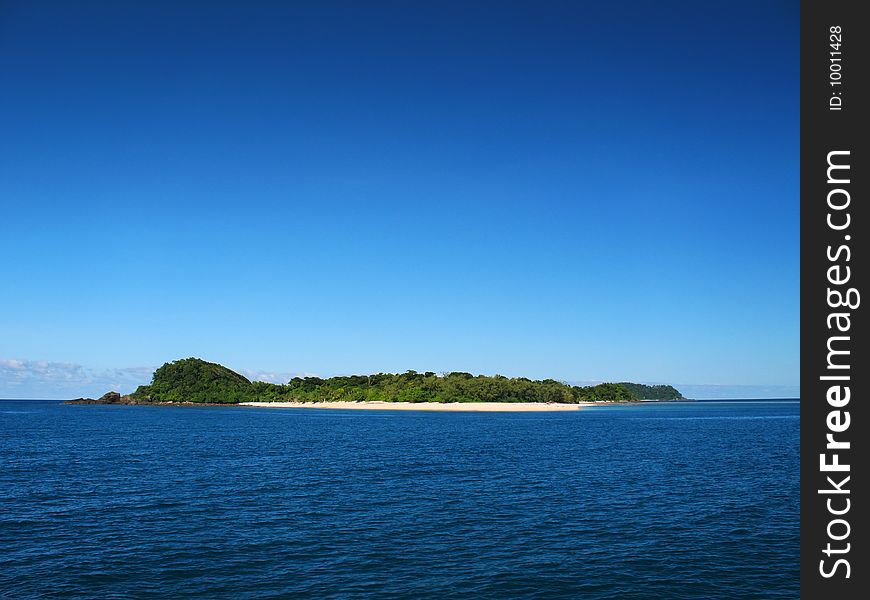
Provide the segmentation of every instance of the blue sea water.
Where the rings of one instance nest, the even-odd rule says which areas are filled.
[[[199,407],[86,406],[47,401],[0,401],[0,597],[259,598],[797,598],[799,594],[799,405],[798,401],[662,403],[545,413],[453,413]]]

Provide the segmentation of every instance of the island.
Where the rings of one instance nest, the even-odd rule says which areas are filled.
[[[132,394],[124,395],[112,390],[98,399],[80,398],[66,402],[72,404],[195,405],[221,405],[328,408],[379,408],[423,410],[575,410],[580,407],[603,403],[623,403],[649,401],[684,400],[682,394],[671,385],[648,385],[625,382],[578,386],[550,379],[536,380],[520,377],[474,375],[464,372],[441,373],[409,371],[397,374],[387,373],[330,377],[296,377],[284,384],[253,381],[221,365],[196,358],[188,358],[166,363],[155,371],[150,384],[138,387]]]

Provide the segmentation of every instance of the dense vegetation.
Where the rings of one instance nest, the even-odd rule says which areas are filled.
[[[193,358],[188,358],[163,365],[154,374],[152,384],[138,387],[131,399],[160,402],[235,403],[250,401],[293,401],[304,402],[337,401],[436,402],[539,402],[572,403],[591,401],[634,401],[644,399],[678,399],[682,397],[672,386],[651,386],[627,383],[604,383],[593,386],[573,386],[550,379],[538,381],[522,378],[474,375],[462,372],[437,375],[433,372],[419,373],[411,370],[401,374],[378,374],[334,377],[326,379],[316,377],[294,378],[286,384],[251,382],[244,377],[220,365]]]
[[[151,385],[141,386],[130,396],[134,399],[161,402],[231,403],[251,401],[253,398],[251,381],[241,375],[223,366],[194,358],[189,358],[165,364],[154,372]]]
[[[627,389],[634,399],[641,400],[678,400],[683,399],[682,394],[676,389],[669,385],[648,385],[625,382],[618,383]]]

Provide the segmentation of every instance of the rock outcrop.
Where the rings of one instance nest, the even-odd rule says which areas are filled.
[[[68,401],[68,403],[77,404],[122,404],[125,397],[122,397],[120,393],[113,391],[109,391],[98,399],[86,398],[80,398]]]

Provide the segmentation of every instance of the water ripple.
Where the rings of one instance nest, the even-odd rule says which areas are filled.
[[[0,400],[0,596],[7,598],[47,597],[376,598],[793,598],[798,596],[798,453],[799,405],[785,403],[645,406],[544,414],[386,413],[80,406]]]

